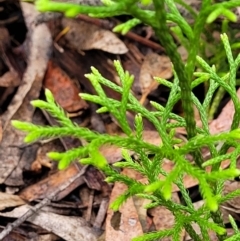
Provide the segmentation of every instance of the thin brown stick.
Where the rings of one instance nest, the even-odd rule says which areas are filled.
[[[94,190],[91,190],[89,197],[88,206],[86,216],[86,221],[89,222],[90,222],[92,213],[92,208],[94,197]]]
[[[93,226],[95,229],[100,230],[105,219],[106,214],[108,209],[109,202],[109,198],[108,197],[104,197],[101,202],[96,218],[94,222]]]
[[[130,31],[125,35],[124,36],[126,37],[142,44],[151,48],[155,50],[165,51],[163,47],[157,43],[154,42],[146,38],[140,36]],[[97,26],[108,30],[112,30],[114,26],[114,25],[109,22],[109,21],[104,19],[104,20],[94,18],[84,15],[80,14],[82,15],[78,15],[78,19],[82,20],[89,23],[93,24]]]
[[[45,198],[39,203],[33,207],[23,215],[22,216],[12,223],[6,226],[4,230],[0,233],[0,240],[2,240],[14,229],[19,226],[30,217],[35,214],[43,207],[48,204],[52,201],[54,201],[54,197],[57,196],[58,193],[64,190],[70,185],[77,179],[81,177],[85,172],[88,166],[84,166],[79,172],[77,175],[71,178],[57,189],[53,192],[46,198]]]

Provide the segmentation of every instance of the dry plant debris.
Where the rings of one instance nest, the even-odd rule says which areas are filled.
[[[63,18],[62,25],[65,29],[67,26],[69,30],[66,34],[66,38],[71,46],[75,49],[81,53],[83,49],[84,50],[94,49],[98,49],[114,54],[125,54],[128,50],[124,43],[118,38],[111,31],[102,29],[98,27],[80,20],[69,19]]]
[[[23,134],[12,128],[9,122],[13,119],[36,122],[40,124],[47,122],[52,126],[57,123],[44,113],[35,112],[29,101],[40,97],[43,87],[51,90],[57,102],[69,115],[74,116],[73,121],[79,125],[114,134],[122,134],[112,117],[107,115],[97,116],[93,113],[97,108],[80,99],[78,93],[83,92],[94,93],[91,85],[83,75],[90,71],[90,66],[95,66],[105,77],[117,82],[118,80],[112,70],[112,59],[120,58],[125,68],[135,75],[135,81],[131,92],[146,106],[154,91],[158,92],[157,101],[162,102],[164,98],[158,94],[164,92],[164,87],[153,80],[154,76],[165,78],[172,78],[172,70],[170,61],[163,53],[163,49],[158,46],[149,44],[149,40],[130,32],[122,41],[110,31],[90,23],[89,19],[84,18],[71,20],[60,16],[60,19],[46,19],[39,25],[39,14],[31,4],[21,3],[24,19],[26,23],[28,32],[24,43],[14,47],[11,43],[11,37],[6,25],[0,26],[0,105],[1,109],[0,124],[0,182],[5,188],[0,188],[1,212],[1,226],[6,226],[11,232],[8,237],[14,240],[31,240],[29,233],[19,234],[15,232],[3,217],[9,217],[17,219],[19,228],[23,233],[25,227],[21,224],[26,220],[35,225],[31,230],[39,238],[44,236],[46,240],[57,240],[61,238],[68,241],[91,240],[97,240],[101,233],[105,232],[104,240],[109,241],[113,239],[127,241],[134,237],[150,230],[160,230],[167,227],[171,227],[173,216],[166,210],[160,207],[149,210],[143,208],[148,201],[134,197],[128,200],[117,213],[107,207],[115,197],[124,192],[126,186],[117,182],[113,188],[104,182],[104,175],[92,167],[83,168],[77,164],[72,165],[64,171],[58,171],[55,164],[49,161],[46,156],[47,150],[67,150],[84,143],[79,140],[60,139],[52,144],[48,143],[43,143],[27,146],[23,143]],[[222,110],[219,116],[210,123],[210,132],[216,134],[230,129],[230,124],[234,113],[233,103],[229,102]],[[110,164],[122,160],[121,149],[114,146],[102,146],[101,152]],[[226,217],[230,212],[237,220],[239,211],[238,198],[222,205],[223,212]],[[144,123],[150,129],[144,132],[144,140],[155,145],[160,145],[161,139],[148,123]],[[238,182],[233,181],[225,184],[225,193],[239,189]],[[140,175],[125,168],[122,172],[142,182],[147,182]],[[197,186],[198,182],[185,175],[184,182],[186,188]],[[165,171],[170,171],[174,166],[167,159],[164,164]],[[111,90],[106,89],[107,94],[113,98],[120,99],[119,95]],[[173,186],[174,198],[180,202],[178,194],[178,188]],[[184,60],[186,57],[186,51],[181,45],[179,49]],[[128,120],[133,126],[133,114],[127,113]],[[25,204],[26,201],[40,204],[34,207]],[[47,236],[38,234],[39,229],[48,232]],[[181,240],[190,240],[183,231]],[[65,211],[68,215],[53,212]],[[44,206],[52,209],[44,212]],[[227,159],[223,169],[229,165]],[[11,211],[5,211],[10,207],[15,209]],[[28,218],[24,217],[25,213],[30,213]],[[146,45],[141,47],[144,38]],[[12,56],[16,57],[14,62]]]

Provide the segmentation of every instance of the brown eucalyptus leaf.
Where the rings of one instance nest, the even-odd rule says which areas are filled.
[[[77,112],[77,111],[86,109],[89,105],[84,100],[80,98],[79,94],[81,91],[76,85],[63,70],[59,68],[56,64],[51,61],[49,61],[48,66],[44,80],[44,87],[50,90],[53,94],[54,98],[59,105],[68,112]]]
[[[20,84],[20,79],[18,74],[16,73],[18,72],[13,71],[9,71],[7,72],[0,77],[0,86],[3,87],[12,87],[19,86]]]
[[[83,50],[98,49],[114,54],[125,54],[128,50],[124,43],[113,33],[111,31],[102,29],[94,25],[75,19],[69,19],[63,18],[62,23],[64,28],[68,27],[71,29],[66,33],[65,37],[68,41],[72,47],[73,47],[81,53]]]
[[[32,201],[38,199],[43,199],[47,197],[52,193],[56,191],[58,188],[66,183],[71,179],[78,174],[79,170],[79,168],[76,164],[72,164],[67,168],[61,171],[59,171],[49,176],[35,184],[29,186],[22,190],[19,195],[25,200]],[[61,199],[67,195],[73,190],[77,187],[85,182],[83,177],[80,177],[72,183],[64,190],[58,193],[54,198],[56,201]]]
[[[140,222],[144,233],[148,232],[150,228],[150,225],[148,225],[153,223],[149,223],[149,221],[147,213],[147,209],[144,207],[152,202],[151,201],[147,199],[143,199],[143,198],[137,196],[133,196],[133,202],[137,212],[138,216]]]
[[[170,60],[169,57],[165,56],[161,56],[155,53],[151,53],[145,56],[145,58],[141,68],[139,80],[140,82],[142,93],[148,92],[149,93],[153,90],[157,88],[158,84],[153,78],[154,77],[160,77],[166,79],[167,79],[171,78],[173,74],[172,71],[172,65]]]
[[[240,189],[240,183],[236,181],[226,181],[224,185],[224,195],[230,194],[229,193]],[[238,197],[240,196],[236,197],[232,199],[227,201],[226,203],[230,205],[233,209],[234,208],[237,213],[240,213],[240,197]]]
[[[24,203],[26,202],[17,195],[10,194],[6,193],[0,192],[0,210],[3,210],[10,207],[14,207],[22,205],[26,204]]]
[[[119,211],[115,212],[110,208],[108,210],[106,221],[106,241],[112,241],[113,236],[115,241],[131,241],[131,239],[135,237],[143,234],[143,231],[139,219],[136,207],[135,206],[132,198],[130,198],[120,207]],[[115,183],[114,187],[112,191],[110,199],[110,203],[111,203],[120,195],[124,193],[127,189],[127,187],[122,183]],[[124,169],[122,173],[124,175],[128,174],[129,175],[135,175],[136,172],[135,172],[131,170]],[[129,173],[134,172],[131,174]]]
[[[234,106],[232,100],[230,100],[225,106],[222,110],[219,116],[209,124],[210,133],[213,134],[218,134],[222,132],[229,131],[231,127],[232,122],[235,111]],[[237,95],[240,100],[240,87],[237,91]]]

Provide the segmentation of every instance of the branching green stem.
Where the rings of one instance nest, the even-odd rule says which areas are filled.
[[[80,159],[80,163],[94,166],[106,174],[108,182],[122,182],[127,186],[127,190],[114,201],[111,206],[114,210],[118,210],[127,199],[135,195],[152,201],[147,208],[151,208],[162,205],[175,215],[175,221],[174,228],[150,233],[134,239],[135,240],[152,240],[168,237],[175,241],[179,241],[183,227],[195,241],[210,241],[208,231],[213,230],[221,241],[225,238],[225,230],[219,207],[222,202],[229,200],[239,195],[240,191],[235,191],[223,197],[222,193],[224,181],[240,176],[240,172],[236,164],[236,160],[240,153],[238,146],[240,138],[240,129],[238,129],[240,118],[240,103],[235,89],[236,75],[240,62],[240,55],[234,59],[227,35],[221,35],[229,66],[229,72],[223,77],[219,76],[214,66],[210,66],[203,58],[198,57],[202,34],[207,20],[213,11],[225,8],[229,12],[229,8],[240,6],[240,0],[232,0],[211,5],[211,0],[203,0],[200,12],[196,15],[189,5],[188,9],[193,13],[195,21],[193,27],[180,14],[175,2],[182,3],[182,0],[153,0],[154,5],[153,10],[147,10],[139,7],[137,0],[129,0],[113,1],[111,6],[91,6],[54,2],[46,0],[37,0],[36,4],[39,10],[64,12],[66,16],[73,17],[80,13],[96,17],[106,17],[124,14],[132,15],[135,19],[119,29],[127,30],[141,22],[150,26],[154,29],[159,40],[164,47],[173,64],[174,70],[174,79],[169,81],[158,78],[157,80],[171,90],[167,103],[164,107],[158,103],[150,102],[156,110],[150,111],[141,105],[131,92],[133,77],[128,72],[124,71],[119,61],[115,61],[114,65],[120,80],[120,86],[105,78],[92,66],[92,73],[85,75],[91,82],[97,95],[81,94],[82,98],[100,105],[99,113],[110,112],[126,135],[122,136],[101,134],[76,125],[66,116],[64,110],[56,104],[53,96],[49,90],[45,91],[47,101],[37,100],[31,102],[33,106],[49,112],[58,121],[59,126],[45,127],[13,120],[12,124],[18,129],[27,132],[26,142],[65,136],[71,136],[85,140],[87,144],[62,153],[54,152],[48,153],[51,159],[58,161],[60,169],[66,168],[72,161]],[[229,93],[234,105],[235,112],[230,131],[211,136],[208,123],[208,109],[218,86]],[[123,148],[123,160],[112,164],[119,168],[128,168],[139,172],[147,181],[143,183],[120,173],[110,164],[100,149],[104,145],[112,145]],[[185,187],[184,178],[187,174],[198,181],[200,192],[205,203],[201,208],[196,209]],[[166,22],[170,20],[174,23],[189,49],[186,66],[177,51],[177,47]],[[144,140],[144,132],[143,117],[151,122],[155,128],[161,142],[160,144],[153,144],[148,141]],[[209,87],[204,100],[202,104],[192,92],[193,88],[204,82],[209,80]],[[176,203],[171,196],[173,184],[178,186],[186,204]],[[119,93],[122,97],[120,101],[108,97],[104,90],[103,85]],[[186,142],[175,135],[176,127],[186,127],[188,137]],[[200,148],[208,146],[211,153],[211,158],[203,164]],[[173,113],[173,107],[181,99],[185,117]],[[202,126],[196,127],[194,116],[193,105],[195,105],[201,116]],[[127,119],[127,110],[135,114],[135,126],[131,128]],[[231,161],[230,169],[221,170],[220,163],[228,157]],[[167,158],[174,166],[170,171],[166,171],[164,165]],[[202,232],[198,235],[191,225],[196,222]],[[196,65],[196,59],[202,68],[202,72],[194,73]],[[226,154],[227,146],[235,147],[234,151]],[[219,152],[217,146],[221,142],[225,143]],[[187,158],[191,153],[194,163],[189,162]],[[211,166],[211,172],[205,172],[205,166]],[[236,232],[236,225],[232,222]],[[133,158],[131,153],[136,153]]]

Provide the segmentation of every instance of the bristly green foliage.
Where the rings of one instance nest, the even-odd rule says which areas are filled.
[[[180,13],[173,0],[150,0],[125,0],[117,1],[104,0],[102,6],[91,6],[54,2],[46,0],[39,0],[35,2],[39,10],[64,12],[66,16],[73,17],[80,13],[89,14],[90,16],[105,17],[127,14],[133,16],[133,19],[116,27],[114,31],[125,33],[141,22],[152,27],[171,60],[174,68],[174,78],[172,82],[156,77],[156,80],[170,89],[170,94],[165,108],[156,102],[150,102],[155,109],[150,111],[141,105],[130,91],[134,78],[129,73],[124,71],[119,61],[114,62],[117,73],[121,81],[121,87],[105,78],[92,66],[92,73],[86,75],[96,90],[97,95],[81,94],[82,98],[100,105],[97,113],[108,112],[115,117],[126,136],[113,136],[106,134],[100,134],[72,123],[55,101],[50,91],[46,90],[46,101],[37,100],[31,102],[34,106],[47,111],[58,120],[60,126],[37,126],[33,124],[16,121],[11,122],[18,129],[27,132],[25,142],[32,142],[41,139],[55,138],[65,136],[77,137],[85,140],[86,145],[62,153],[50,152],[49,157],[54,160],[58,161],[60,169],[66,168],[72,161],[77,160],[84,164],[94,165],[106,174],[108,182],[122,182],[128,187],[127,191],[116,199],[110,206],[116,211],[131,196],[135,195],[152,201],[146,208],[152,208],[160,205],[164,206],[174,214],[175,218],[174,228],[145,234],[141,237],[134,238],[135,241],[146,240],[154,240],[170,236],[173,241],[179,241],[183,228],[187,231],[194,241],[209,240],[208,231],[213,230],[218,236],[219,240],[225,240],[226,233],[219,209],[219,205],[228,200],[240,195],[240,191],[237,190],[224,196],[222,192],[224,181],[240,176],[240,172],[236,167],[236,160],[240,152],[239,142],[240,136],[240,129],[238,129],[240,118],[240,104],[235,90],[236,82],[236,73],[240,63],[240,55],[234,56],[231,45],[226,34],[220,35],[228,62],[228,67],[223,74],[218,74],[217,67],[209,65],[204,59],[201,36],[204,32],[206,23],[212,23],[220,14],[225,16],[228,21],[236,21],[236,16],[229,10],[240,5],[240,0],[225,1],[221,3],[212,4],[210,0],[203,0],[201,10],[198,14],[181,0],[175,1],[187,8],[194,18],[194,24],[190,25]],[[224,91],[228,92],[234,104],[235,112],[230,132],[211,135],[208,124],[209,116],[213,113],[216,106],[216,97],[213,97],[218,88],[220,92],[215,96],[221,95]],[[205,205],[197,210],[184,186],[183,178],[186,174],[198,180],[200,189]],[[98,149],[106,143],[122,147],[123,161],[110,165]],[[148,119],[154,126],[162,141],[161,145],[157,146],[143,140],[143,118]],[[122,168],[127,167],[137,171],[147,178],[149,184],[143,184],[134,179],[117,172],[114,166]],[[188,58],[185,65],[177,51],[177,47],[171,35],[171,31],[174,31],[182,45],[188,48]],[[193,93],[192,89],[204,82],[207,87],[204,101],[201,103]],[[177,185],[182,195],[185,205],[176,203],[170,198],[173,184]],[[188,135],[188,141],[184,142],[174,136],[176,127],[185,127]],[[121,94],[122,98],[118,101],[107,96],[102,86],[106,86]],[[211,159],[204,163],[200,150],[203,146],[208,146],[211,154]],[[173,107],[181,99],[185,117],[173,113]],[[130,128],[126,115],[127,110],[135,113],[135,122],[134,129]],[[165,158],[175,163],[174,168],[168,173],[162,168]],[[193,110],[194,105],[199,112],[203,127],[196,127]],[[227,240],[239,240],[239,235],[235,222],[230,218],[231,222],[236,234]],[[220,166],[222,161],[230,158],[231,163],[228,169],[222,170]],[[140,6],[148,4],[153,1],[152,11]],[[193,228],[193,222],[200,226],[200,235]],[[194,163],[190,163],[185,157],[189,154],[193,156]],[[175,27],[170,29],[166,23],[170,21],[174,23]],[[233,152],[227,154],[227,150],[230,146],[235,148]],[[196,65],[201,66],[201,71],[194,73]],[[136,153],[137,160],[132,158],[129,151]],[[211,166],[211,172],[204,171],[206,166]],[[224,144],[220,150],[216,146],[220,143]],[[223,29],[227,29],[226,22]]]

